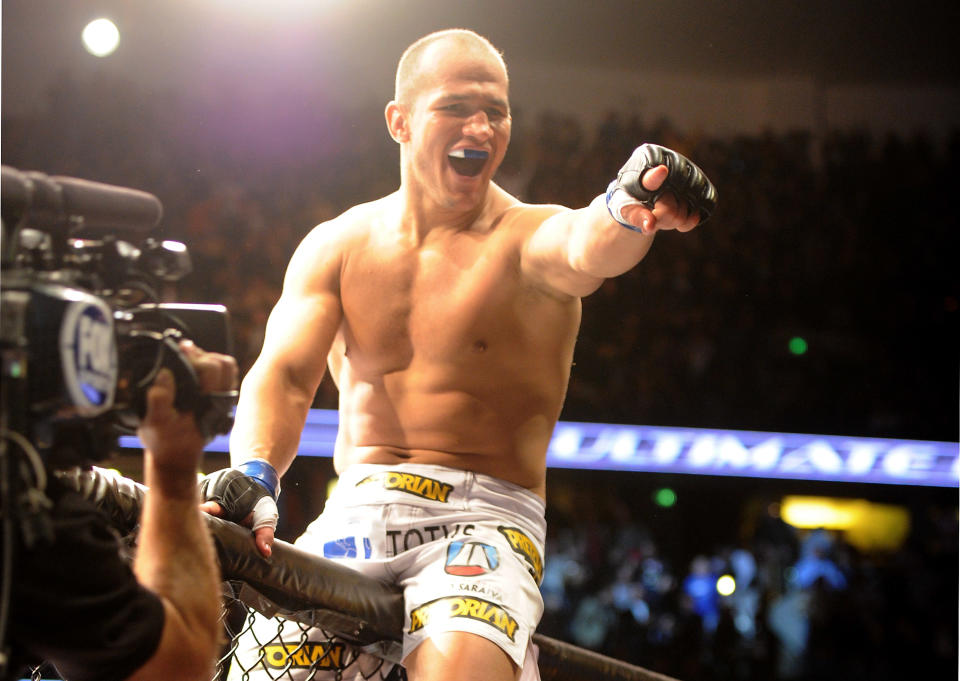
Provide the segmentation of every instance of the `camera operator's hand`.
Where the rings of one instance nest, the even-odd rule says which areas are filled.
[[[161,641],[153,656],[130,677],[131,681],[151,679],[210,679],[218,650],[221,632],[218,622],[220,611],[220,577],[211,540],[198,505],[196,476],[205,441],[198,428],[193,412],[179,412],[173,407],[177,388],[170,370],[161,370],[147,393],[147,411],[137,431],[144,448],[144,473],[147,486],[134,571],[139,581],[160,597],[164,607],[165,619]],[[201,392],[230,390],[236,385],[238,370],[234,359],[224,355],[204,352],[188,341],[179,345],[195,371]]]
[[[161,485],[182,475],[189,488],[184,487],[184,493],[193,496],[199,461],[205,442],[195,423],[193,413],[178,412],[173,406],[176,390],[172,373],[165,369],[160,371],[147,393],[147,411],[138,429],[138,435],[144,447],[150,454],[158,470],[169,473],[158,481]],[[178,347],[189,361],[197,376],[200,391],[204,393],[227,391],[235,388],[238,377],[238,368],[235,360],[230,356],[203,351],[190,341],[182,341]]]

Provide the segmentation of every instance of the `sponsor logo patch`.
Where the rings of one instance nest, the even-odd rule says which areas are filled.
[[[441,598],[428,602],[410,612],[411,621],[409,633],[413,633],[429,625],[431,621],[459,617],[471,619],[483,622],[504,633],[513,642],[518,625],[517,621],[507,613],[502,606],[483,599],[465,596],[451,596]]]
[[[333,643],[319,642],[306,642],[302,644],[274,644],[262,646],[265,665],[272,669],[298,668],[335,669],[344,669],[344,660],[345,644],[337,642]]]
[[[475,581],[473,581],[466,583],[461,583],[453,585],[457,590],[474,594],[483,594],[494,600],[501,601],[503,600],[502,594],[489,586]]]
[[[453,485],[422,476],[394,471],[386,471],[368,476],[357,483],[357,487],[365,484],[380,483],[385,490],[399,490],[425,499],[447,503],[448,494],[453,490]]]
[[[539,550],[533,540],[521,530],[513,527],[499,526],[498,529],[507,539],[513,551],[522,556],[527,563],[530,572],[538,585],[541,583],[543,574],[543,560]]]
[[[499,555],[495,547],[487,544],[475,541],[452,541],[448,547],[444,570],[448,574],[460,576],[476,576],[495,571],[499,564]]]
[[[323,557],[332,559],[341,558],[358,558],[358,546],[356,537],[351,536],[327,542],[323,545]],[[372,546],[369,538],[363,536],[362,541],[363,553],[362,558],[369,559],[372,553]]]
[[[451,526],[444,524],[439,524],[411,528],[405,531],[397,530],[386,530],[386,535],[392,545],[387,550],[387,556],[392,557],[402,552],[421,545],[429,541],[453,538],[460,536],[471,536],[475,528],[475,524],[455,524]]]

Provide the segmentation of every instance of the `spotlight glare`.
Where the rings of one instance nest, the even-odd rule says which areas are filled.
[[[105,18],[101,18],[90,22],[84,29],[81,36],[84,47],[91,54],[98,57],[106,57],[115,51],[119,42],[119,31],[113,22]]]
[[[735,580],[733,576],[727,574],[718,578],[716,585],[717,592],[722,596],[730,596],[735,592],[736,586]]]

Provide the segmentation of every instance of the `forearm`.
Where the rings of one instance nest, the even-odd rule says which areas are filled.
[[[313,392],[286,377],[285,372],[265,368],[255,365],[244,380],[241,388],[234,426],[230,438],[231,461],[234,465],[253,458],[260,458],[269,462],[281,476],[290,465],[296,455],[301,435],[313,397]]]
[[[637,148],[604,194],[597,197],[585,209],[558,212],[544,221],[524,248],[524,269],[557,290],[581,297],[597,289],[604,279],[621,275],[639,263],[650,249],[655,231],[665,230],[690,231],[711,214],[716,205],[717,191],[700,169],[685,157],[658,145],[644,144]]]
[[[145,453],[145,481],[149,489],[145,499],[134,571],[142,584],[156,593],[163,600],[166,616],[163,639],[157,653],[150,662],[148,678],[209,678],[219,645],[220,579],[213,546],[198,506],[196,471],[192,468],[160,465],[151,451]]]
[[[604,197],[600,196],[584,208],[577,210],[552,210],[552,214],[545,218],[525,245],[521,262],[525,273],[554,290],[573,296],[586,296],[596,290],[605,279],[623,274],[638,263],[650,249],[654,236],[627,229],[614,221],[606,207]]]
[[[604,195],[599,195],[586,208],[573,212],[569,232],[567,259],[572,269],[583,274],[602,279],[618,276],[630,270],[645,257],[653,243],[653,233],[646,234],[626,228],[615,221],[607,209]]]

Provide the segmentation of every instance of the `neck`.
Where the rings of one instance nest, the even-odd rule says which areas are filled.
[[[403,222],[421,238],[435,230],[461,231],[481,227],[503,190],[491,183],[474,204],[467,206],[446,205],[433,194],[414,183],[402,182],[399,192],[400,212]]]

